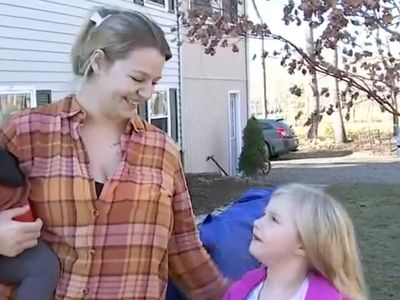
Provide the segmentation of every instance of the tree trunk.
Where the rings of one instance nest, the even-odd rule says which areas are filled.
[[[397,94],[395,90],[396,85],[396,81],[394,77],[393,76],[392,83],[392,87],[391,91],[392,95],[392,104],[396,111],[398,111],[397,96]],[[398,135],[399,125],[399,119],[397,115],[393,114],[393,135],[396,136]]]
[[[314,110],[311,116],[311,125],[309,131],[308,138],[316,140],[318,137],[318,128],[320,121],[320,96],[318,84],[317,74],[315,69],[311,70],[312,79],[311,86],[313,94]],[[314,39],[314,30],[310,25],[309,27],[308,35],[306,39],[307,45],[307,50],[312,60],[316,59]]]
[[[265,117],[266,120],[268,116],[268,106],[267,95],[266,80],[267,82],[266,75],[266,65],[265,60],[266,62],[265,51],[265,41],[263,36],[262,41],[262,50],[261,57],[262,61],[263,77],[263,93],[264,107],[265,113],[264,111]]]
[[[264,111],[264,115],[266,119],[268,116],[268,103],[267,99],[266,74],[266,66],[265,47],[265,39],[262,35],[262,39],[261,44],[262,42],[261,51],[262,66],[263,76],[263,91]],[[263,24],[263,20],[261,16],[260,12],[256,3],[255,0],[252,0],[252,4],[258,18],[261,24]]]
[[[396,88],[396,79],[393,74],[392,76],[391,83],[391,96],[392,104],[395,110],[398,111],[397,95]],[[393,114],[393,135],[396,136],[398,135],[399,117],[395,114]],[[389,70],[393,71],[394,67],[392,62],[389,66],[381,53],[382,60],[387,71]],[[391,53],[390,44],[390,43],[387,37],[387,39],[386,46],[389,53]],[[379,38],[379,29],[377,33],[377,38]]]
[[[344,121],[342,109],[342,102],[340,98],[339,84],[339,80],[335,77],[335,100],[337,104],[337,113],[334,114],[336,115],[335,122],[335,141],[338,143],[344,143],[348,142]],[[334,54],[334,65],[337,70],[339,66],[338,59],[339,61],[338,54],[338,48],[336,47]]]

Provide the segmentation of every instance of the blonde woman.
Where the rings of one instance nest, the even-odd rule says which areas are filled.
[[[264,216],[255,221],[252,240],[249,249],[252,255],[261,262],[264,267],[248,273],[229,290],[223,300],[264,300],[271,299],[294,300],[366,300],[362,269],[357,248],[352,222],[346,212],[339,203],[323,192],[297,183],[277,188],[265,210]]]
[[[82,78],[82,85],[79,92],[48,106],[25,111],[11,119],[0,134],[0,144],[18,158],[20,166],[30,183],[29,199],[34,215],[43,221],[42,238],[49,243],[61,262],[61,272],[54,299],[75,300],[82,299],[155,300],[164,299],[169,275],[191,299],[220,299],[226,289],[226,283],[202,247],[197,234],[188,191],[178,153],[172,140],[159,129],[140,119],[137,113],[138,106],[151,98],[155,87],[161,78],[165,62],[171,58],[171,51],[160,27],[139,12],[101,7],[92,11],[72,49],[72,68],[74,73]],[[18,254],[36,244],[41,223],[20,223],[12,221],[10,211],[0,212],[0,255]],[[7,299],[3,288],[0,299]]]

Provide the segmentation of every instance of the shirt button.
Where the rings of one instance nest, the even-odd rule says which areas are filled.
[[[100,214],[100,212],[96,209],[94,210],[93,211],[93,215],[94,217],[98,217]]]
[[[94,250],[96,249],[91,249],[89,252],[90,256],[93,256],[91,257],[95,256],[96,251]]]
[[[84,290],[83,288],[83,293],[84,295],[88,295],[89,293],[89,291],[86,287]]]

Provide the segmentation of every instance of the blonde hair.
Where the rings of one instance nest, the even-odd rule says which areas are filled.
[[[88,77],[92,74],[91,63],[91,57],[96,50],[102,50],[107,58],[112,62],[116,60],[126,58],[130,51],[135,49],[148,47],[158,49],[167,61],[172,57],[171,51],[163,31],[157,24],[141,13],[129,10],[125,10],[115,7],[94,7],[89,13],[89,15],[76,39],[71,52],[72,68],[74,74],[82,77]],[[97,22],[93,17],[95,15],[101,18],[101,22]]]
[[[284,197],[294,202],[296,215],[295,220],[299,236],[312,268],[323,276],[336,287],[336,289],[344,295],[352,300],[363,300],[367,299],[363,274],[353,224],[345,209],[335,200],[321,190],[300,184],[290,184],[278,188],[274,193],[273,197]]]

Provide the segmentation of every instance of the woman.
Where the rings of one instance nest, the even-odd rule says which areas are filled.
[[[193,299],[220,299],[225,290],[226,282],[220,275],[202,247],[197,235],[188,192],[178,154],[173,142],[160,130],[140,119],[137,113],[138,106],[150,99],[156,85],[160,79],[165,62],[171,58],[171,51],[159,26],[140,13],[103,7],[94,9],[89,20],[85,24],[72,49],[72,64],[74,73],[84,79],[80,92],[51,105],[24,112],[10,120],[1,136],[0,146],[5,147],[19,158],[21,168],[30,180],[30,199],[33,213],[43,221],[42,238],[49,243],[60,259],[62,270],[54,299],[74,300],[79,299],[140,299],[153,300],[164,299],[168,274]],[[35,244],[40,221],[22,227],[11,219],[17,211],[3,211],[0,216],[0,228],[12,228],[13,236],[0,231],[0,255],[14,255]]]

